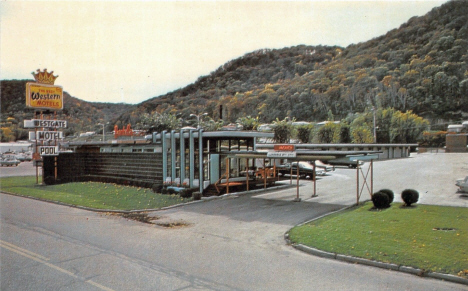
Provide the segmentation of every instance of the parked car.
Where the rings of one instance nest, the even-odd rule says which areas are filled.
[[[459,187],[459,192],[463,192],[468,193],[468,176],[467,176],[463,179],[458,179],[455,184]]]
[[[293,163],[288,163],[277,166],[278,172],[279,174],[283,175],[287,175],[291,174],[291,168],[292,170],[292,175],[296,175],[297,173],[297,168],[299,164],[299,176],[302,178],[308,178],[313,179],[314,170],[313,165],[307,162],[291,162]],[[321,169],[317,168],[315,170],[316,175],[324,175],[325,171]]]
[[[329,164],[335,166],[346,166],[350,168],[357,168],[358,164],[358,161],[351,161],[347,158],[336,158],[338,159],[328,160],[328,162]],[[359,165],[361,165],[364,163],[361,161],[359,161]]]
[[[32,155],[21,153],[15,156],[15,158],[21,162],[24,161],[32,161]]]
[[[6,157],[8,158],[4,158],[0,161],[0,165],[3,167],[4,166],[18,166],[21,162],[15,158],[13,157]]]
[[[330,172],[335,170],[335,167],[333,165],[327,164],[319,160],[316,160],[315,163],[316,167],[321,169],[325,171],[326,172]]]

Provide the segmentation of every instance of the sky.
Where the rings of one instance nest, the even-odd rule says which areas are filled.
[[[372,39],[400,26],[414,16],[421,16],[446,2],[433,0],[405,1],[378,0],[370,1],[304,1],[90,1],[15,1],[1,0],[0,7],[0,80],[33,79],[31,72],[45,68],[59,76],[54,83],[73,96],[87,101],[137,104],[146,100],[184,87],[194,82],[201,76],[208,75],[227,62],[259,49],[276,49],[300,45],[338,45],[343,47]]]

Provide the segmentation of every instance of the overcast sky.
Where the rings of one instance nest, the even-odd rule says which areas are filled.
[[[196,81],[198,77],[209,74],[228,61],[262,48],[281,48],[299,45],[335,45],[344,46],[369,40],[401,25],[413,16],[421,16],[447,1],[279,1],[192,1],[188,2],[156,1],[89,1],[85,2],[65,1],[2,1],[0,3],[1,30],[0,49],[0,80],[33,79],[31,72],[46,68],[59,76],[55,83],[76,98],[94,102],[122,102],[135,104],[180,88]]]

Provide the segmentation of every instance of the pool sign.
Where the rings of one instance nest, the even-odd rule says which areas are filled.
[[[59,152],[59,147],[57,146],[39,146],[38,149],[38,153],[42,156],[58,156]]]

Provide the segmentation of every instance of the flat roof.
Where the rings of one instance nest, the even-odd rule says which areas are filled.
[[[214,138],[218,139],[229,138],[273,138],[275,133],[252,131],[204,131],[203,130],[202,135],[203,138]],[[199,132],[198,130],[192,130],[194,138],[198,138]],[[180,130],[175,130],[174,133],[176,138],[179,138]],[[184,137],[188,137],[190,130],[184,130]],[[161,133],[157,133],[157,138],[161,138]],[[170,137],[170,130],[166,134],[166,139],[169,134]]]
[[[300,150],[295,150],[296,157],[286,157],[282,159],[295,160],[330,160],[340,158],[353,157],[360,156],[364,156],[382,153],[381,151],[322,151]],[[267,157],[269,151],[260,151],[223,151],[218,153],[223,155],[236,157],[239,158],[250,158],[281,159],[279,158],[273,158]]]

